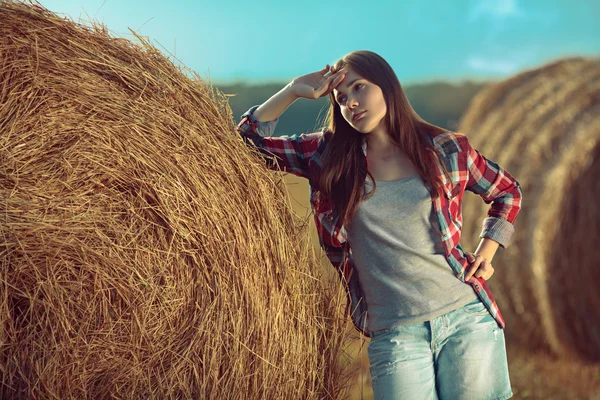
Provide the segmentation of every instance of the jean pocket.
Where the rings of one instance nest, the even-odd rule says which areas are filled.
[[[466,313],[474,315],[483,316],[487,314],[489,314],[489,312],[487,308],[483,302],[478,298],[463,306],[462,308]]]

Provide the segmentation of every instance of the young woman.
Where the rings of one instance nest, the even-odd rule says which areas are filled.
[[[507,247],[514,229],[513,224],[520,208],[522,193],[519,183],[506,171],[471,147],[465,135],[449,131],[425,122],[413,110],[394,71],[382,57],[370,51],[355,51],[346,55],[333,66],[295,79],[262,105],[251,107],[242,117],[237,130],[247,142],[259,148],[269,168],[283,169],[309,180],[312,206],[321,245],[343,281],[348,293],[348,312],[357,330],[371,338],[368,348],[372,384],[375,399],[506,399],[512,397],[504,338],[504,320],[486,282],[494,272],[491,262],[498,246]],[[326,129],[319,132],[271,138],[278,117],[298,98],[316,99],[327,94],[330,100]],[[465,189],[478,194],[490,207],[483,225],[478,248],[472,253],[465,252],[459,243],[462,224],[461,202]]]

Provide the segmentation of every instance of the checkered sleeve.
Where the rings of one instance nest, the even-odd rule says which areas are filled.
[[[287,171],[295,175],[307,178],[309,177],[309,162],[311,158],[315,153],[323,137],[323,132],[307,133],[288,136],[272,137],[278,118],[272,121],[262,122],[257,120],[254,116],[254,112],[259,106],[255,105],[242,115],[241,120],[236,129],[248,145],[253,145],[263,157],[267,167],[271,169]]]
[[[514,231],[514,222],[521,207],[523,193],[520,184],[514,177],[495,162],[485,157],[477,150],[472,147],[465,136],[463,136],[463,146],[467,154],[468,180],[466,189],[480,196],[486,204],[492,203],[483,222],[480,238],[487,237],[499,243],[501,247],[507,248]]]

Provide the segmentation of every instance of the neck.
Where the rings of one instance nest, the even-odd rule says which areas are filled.
[[[389,155],[400,152],[400,149],[391,141],[389,136],[387,132],[377,131],[373,131],[373,132],[366,134],[367,148],[369,153],[373,153],[383,155]]]

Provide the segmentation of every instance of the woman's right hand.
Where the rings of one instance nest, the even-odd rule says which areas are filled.
[[[327,73],[330,72],[331,67],[328,64],[324,69],[295,78],[290,84],[291,87],[296,96],[311,99],[317,99],[331,92],[344,78],[347,70],[343,68],[326,76]]]

